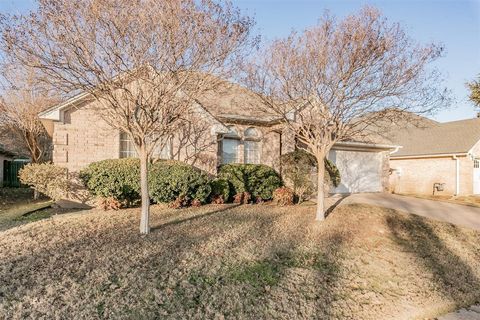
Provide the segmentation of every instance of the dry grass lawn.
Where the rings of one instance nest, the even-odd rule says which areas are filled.
[[[175,210],[159,206],[153,208],[152,224],[155,228],[150,236],[139,236],[138,231],[138,209],[121,210],[117,212],[90,211],[58,216],[0,232],[0,318],[11,319],[232,319],[406,319],[430,317],[478,301],[480,297],[480,233],[382,208],[360,205],[339,206],[324,223],[314,223],[314,207],[302,206],[280,208],[270,205],[248,205],[237,207],[230,205],[210,205],[199,208]]]

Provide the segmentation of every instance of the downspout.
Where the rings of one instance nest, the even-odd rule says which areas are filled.
[[[390,151],[389,154],[393,154],[399,151],[400,148],[402,148],[402,146],[395,146],[394,150]]]
[[[459,159],[456,154],[451,157],[456,161],[456,185],[455,196],[458,196],[460,192],[460,164]]]

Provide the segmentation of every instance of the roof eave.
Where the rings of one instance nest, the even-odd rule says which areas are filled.
[[[334,144],[333,149],[340,147],[343,148],[350,148],[367,149],[388,150],[394,150],[399,148],[401,147],[397,145],[381,144],[370,143],[362,142],[354,142],[342,141]]]
[[[63,121],[63,112],[83,101],[91,95],[89,93],[83,92],[67,100],[48,109],[43,111],[38,114],[40,119],[50,120],[57,121]]]
[[[399,159],[397,160],[404,159],[427,158],[438,158],[443,157],[464,156],[468,156],[470,152],[466,151],[468,152],[457,152],[447,153],[427,154],[422,154],[402,155],[391,155],[391,160]]]

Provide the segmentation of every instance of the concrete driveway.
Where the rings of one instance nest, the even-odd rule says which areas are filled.
[[[390,194],[384,193],[367,193],[363,194],[353,194],[344,199],[340,205],[346,204],[361,203],[384,207],[415,214],[437,220],[445,221],[456,225],[473,229],[480,230],[480,207],[474,207],[444,202]]]

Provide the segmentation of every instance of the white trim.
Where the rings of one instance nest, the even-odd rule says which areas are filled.
[[[397,156],[391,156],[391,160],[411,159],[424,158],[441,158],[457,156],[468,156],[468,153],[448,153],[444,154],[435,154],[417,155]]]
[[[397,148],[400,148],[400,146],[393,145],[379,144],[370,143],[358,142],[337,142],[333,145],[332,149],[335,150],[357,150],[361,151],[367,149],[376,150],[374,151],[383,150],[393,150]]]
[[[91,94],[85,92],[80,94],[79,94],[69,99],[64,102],[59,104],[39,113],[39,118],[41,119],[45,119],[57,121],[63,121],[63,115],[64,111],[69,109],[69,108],[74,106],[77,103],[89,97],[90,95]]]

